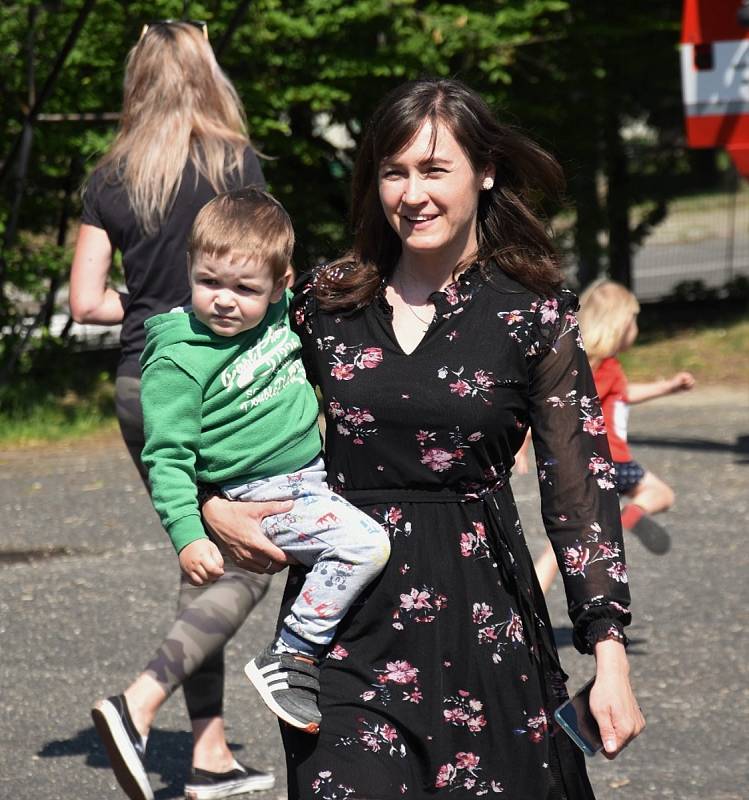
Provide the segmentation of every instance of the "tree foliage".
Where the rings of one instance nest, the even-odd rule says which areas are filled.
[[[510,118],[530,129],[561,158],[571,180],[571,195],[580,212],[573,232],[588,277],[605,264],[600,235],[612,229],[611,246],[632,248],[639,221],[628,221],[630,204],[647,200],[660,210],[665,199],[662,176],[674,168],[674,139],[680,124],[676,47],[680,4],[674,0],[635,0],[614,4],[591,0],[492,0],[449,3],[428,0],[252,0],[219,58],[246,105],[253,142],[267,158],[263,164],[271,189],[290,211],[299,237],[298,266],[336,255],[348,240],[348,180],[356,143],[371,110],[386,91],[404,80],[426,74],[461,77]],[[79,184],[113,134],[113,124],[39,121],[35,126],[26,185],[18,211],[18,236],[2,248],[6,269],[0,288],[0,324],[7,335],[4,356],[21,336],[27,315],[12,298],[47,295],[68,265],[62,249],[54,250],[67,183]],[[120,108],[124,58],[146,20],[184,16],[207,21],[212,43],[219,44],[242,0],[212,0],[192,3],[97,0],[43,110],[47,113],[115,112]],[[0,134],[4,156],[20,132],[30,102],[30,69],[38,92],[84,2],[20,0],[5,5],[0,14]],[[12,173],[0,197],[0,236],[12,217],[17,187]],[[625,140],[622,132],[634,121],[646,122],[652,140],[643,159],[634,139]],[[612,178],[615,192],[599,192],[601,177]],[[78,198],[74,192],[72,218],[76,217]]]

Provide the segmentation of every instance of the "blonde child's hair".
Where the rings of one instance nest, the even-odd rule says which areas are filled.
[[[606,358],[614,356],[620,351],[624,336],[633,318],[640,310],[639,304],[633,293],[622,285],[607,279],[601,279],[592,283],[580,296],[580,309],[578,319],[587,355],[591,362],[599,362]]]
[[[234,86],[218,65],[211,47],[204,34],[191,24],[176,21],[151,25],[126,57],[123,105],[119,129],[114,141],[98,165],[106,175],[122,181],[138,222],[146,234],[155,234],[164,220],[179,189],[185,164],[190,160],[217,193],[226,190],[226,174],[235,170],[242,177],[244,152],[249,143],[244,110]]]
[[[189,243],[190,261],[193,265],[202,254],[222,259],[227,256],[239,260],[253,259],[269,268],[275,281],[284,276],[291,265],[295,238],[291,220],[282,205],[266,191],[253,187],[245,188],[217,195],[198,212],[192,227]]]

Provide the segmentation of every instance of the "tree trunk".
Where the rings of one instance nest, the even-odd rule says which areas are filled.
[[[608,183],[606,205],[609,228],[609,274],[611,278],[629,288],[632,288],[631,251],[631,243],[629,213],[629,185],[627,155],[621,135],[621,118],[618,109],[612,104],[617,103],[617,93],[609,94],[609,104],[607,108],[604,129],[605,159]]]
[[[575,242],[578,262],[577,267],[577,278],[580,291],[599,276],[601,265],[601,248],[598,237],[602,224],[602,212],[599,201],[596,182],[597,176],[597,160],[594,144],[578,163],[576,172],[572,176],[569,183],[570,190],[575,206],[576,213],[575,232]]]

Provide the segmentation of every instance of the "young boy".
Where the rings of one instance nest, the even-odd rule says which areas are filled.
[[[317,420],[318,404],[301,362],[301,340],[290,330],[288,317],[290,292],[285,288],[294,242],[292,225],[282,205],[262,190],[247,188],[217,196],[200,211],[192,228],[189,257],[192,308],[154,316],[146,322],[147,338],[142,359],[142,395],[146,440],[142,458],[148,468],[154,504],[178,553],[181,568],[194,584],[219,578],[223,572],[223,555],[204,532],[197,499],[196,481],[220,485],[227,498],[246,501],[295,500],[292,511],[264,520],[264,531],[275,544],[308,568],[304,587],[284,622],[277,640],[249,662],[244,671],[273,712],[290,724],[314,734],[319,728],[317,661],[332,639],[336,627],[362,589],[379,574],[389,556],[389,540],[382,527],[327,488]]]

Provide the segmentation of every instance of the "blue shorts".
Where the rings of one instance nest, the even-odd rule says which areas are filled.
[[[617,492],[620,494],[627,494],[634,490],[642,480],[646,472],[644,468],[636,461],[618,462],[614,461],[614,466],[616,471],[615,480]]]

